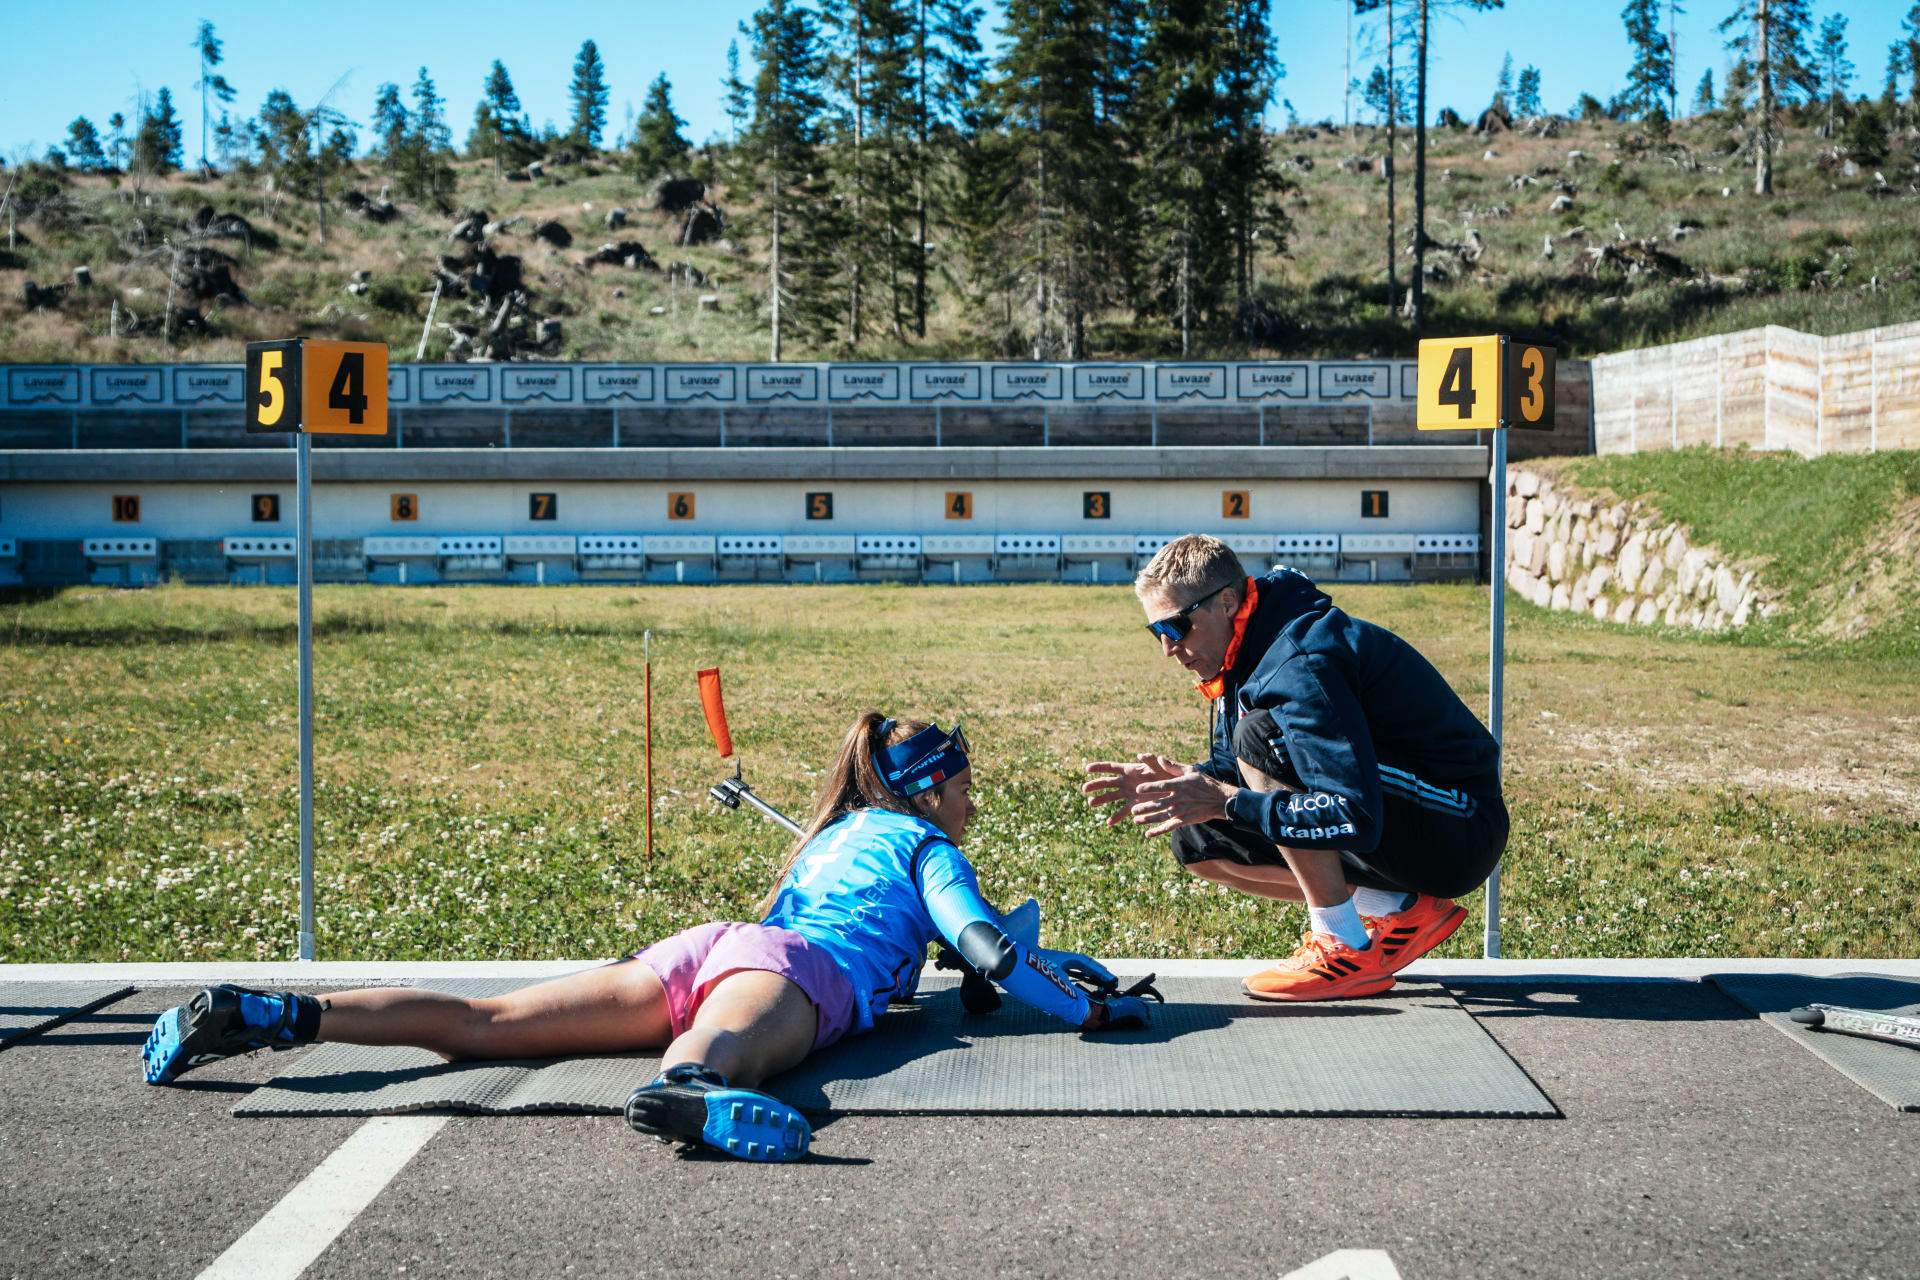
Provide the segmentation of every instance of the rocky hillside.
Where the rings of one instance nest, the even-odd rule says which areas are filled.
[[[454,164],[454,189],[430,200],[401,199],[375,161],[363,159],[329,186],[325,204],[290,197],[266,175],[87,176],[37,165],[9,171],[11,236],[0,242],[0,361],[235,360],[246,340],[300,333],[381,338],[410,358],[426,333],[425,358],[752,359],[768,355],[764,243],[740,230],[756,193],[688,183],[641,187],[608,156],[566,155],[505,172],[482,160]],[[1685,121],[1663,142],[1626,123],[1542,120],[1523,127],[1431,131],[1427,273],[1434,332],[1505,331],[1551,338],[1570,357],[1773,323],[1829,334],[1920,318],[1919,137],[1902,131],[1878,166],[1862,166],[1811,129],[1792,130],[1779,157],[1776,195],[1758,198],[1723,126]],[[1384,131],[1300,125],[1273,142],[1296,187],[1284,203],[1292,224],[1288,245],[1256,262],[1257,303],[1238,337],[1203,338],[1198,355],[1412,355],[1414,338],[1386,301],[1389,248],[1400,288],[1407,286],[1413,157],[1409,130],[1394,147],[1397,228],[1389,237]],[[992,339],[966,321],[938,270],[927,338],[873,337],[856,350],[787,348],[788,357],[997,357]],[[1179,335],[1165,322],[1114,312],[1088,330],[1095,356],[1177,355]],[[936,268],[943,235],[932,231]]]

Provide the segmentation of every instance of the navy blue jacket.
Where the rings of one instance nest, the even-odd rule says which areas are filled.
[[[1499,796],[1499,748],[1491,734],[1422,655],[1390,631],[1346,614],[1304,574],[1282,567],[1258,580],[1259,597],[1215,710],[1210,759],[1197,767],[1220,780],[1241,783],[1233,752],[1233,733],[1241,717],[1256,710],[1270,711],[1284,741],[1271,744],[1288,759],[1301,790],[1260,793],[1244,788],[1228,801],[1228,817],[1279,844],[1365,854],[1380,841],[1383,791],[1438,809],[1470,813],[1477,798]]]

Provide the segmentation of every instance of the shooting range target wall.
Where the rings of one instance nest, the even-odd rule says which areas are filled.
[[[850,581],[1124,580],[1172,536],[1198,529],[1225,537],[1253,565],[1287,561],[1328,580],[1485,577],[1487,442],[1476,432],[1442,438],[1414,430],[1414,363],[1362,360],[1251,364],[391,365],[389,436],[314,438],[316,576],[337,581]],[[0,583],[284,582],[293,573],[293,456],[274,437],[244,434],[241,366],[13,366],[0,371]],[[1555,432],[1533,433],[1540,453],[1588,451],[1586,366],[1561,362]]]

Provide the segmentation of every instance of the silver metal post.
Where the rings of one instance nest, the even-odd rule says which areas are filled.
[[[1503,426],[1493,430],[1493,460],[1489,479],[1492,495],[1491,515],[1492,539],[1490,571],[1489,718],[1491,731],[1503,754],[1503,701],[1505,596],[1507,428]],[[1499,867],[1497,863],[1486,883],[1484,939],[1484,957],[1499,958],[1500,952]]]
[[[303,431],[297,437],[297,568],[299,675],[299,813],[301,909],[299,939],[299,960],[315,960],[315,917],[313,855],[313,715],[311,598],[312,578],[312,539],[309,435]]]

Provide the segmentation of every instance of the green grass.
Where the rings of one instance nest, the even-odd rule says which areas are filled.
[[[1304,924],[1300,911],[1233,895],[1177,870],[1161,842],[1106,828],[1076,792],[1084,762],[1151,747],[1192,759],[1203,750],[1205,707],[1141,639],[1126,588],[321,588],[316,594],[319,953],[326,958],[510,958],[615,954],[697,921],[744,915],[766,887],[785,845],[771,824],[716,810],[704,793],[720,773],[693,697],[693,671],[718,663],[748,778],[776,805],[801,810],[844,724],[864,706],[965,720],[976,747],[981,813],[968,848],[994,900],[1042,899],[1049,943],[1112,955],[1257,957],[1285,953]],[[1509,642],[1507,775],[1514,830],[1504,881],[1507,955],[1896,955],[1919,946],[1920,670],[1895,655],[1834,662],[1824,649],[1654,636],[1516,609]],[[290,958],[296,939],[295,663],[291,590],[168,587],[139,593],[80,589],[0,604],[0,961]],[[1408,636],[1477,708],[1485,706],[1485,594],[1471,587],[1336,588],[1341,603]],[[641,635],[654,631],[656,855],[645,858]],[[1446,954],[1476,954],[1477,932],[1463,929]]]
[[[1831,629],[1836,612],[1846,615],[1855,584],[1872,588],[1875,625],[1858,636],[1859,647],[1920,657],[1920,583],[1911,542],[1920,525],[1920,452],[1898,451],[1805,459],[1789,452],[1692,449],[1569,459],[1552,467],[1583,491],[1604,497],[1645,500],[1666,519],[1681,522],[1693,543],[1712,545],[1736,561],[1754,561],[1765,584],[1781,593],[1788,610],[1774,629],[1803,634]]]

